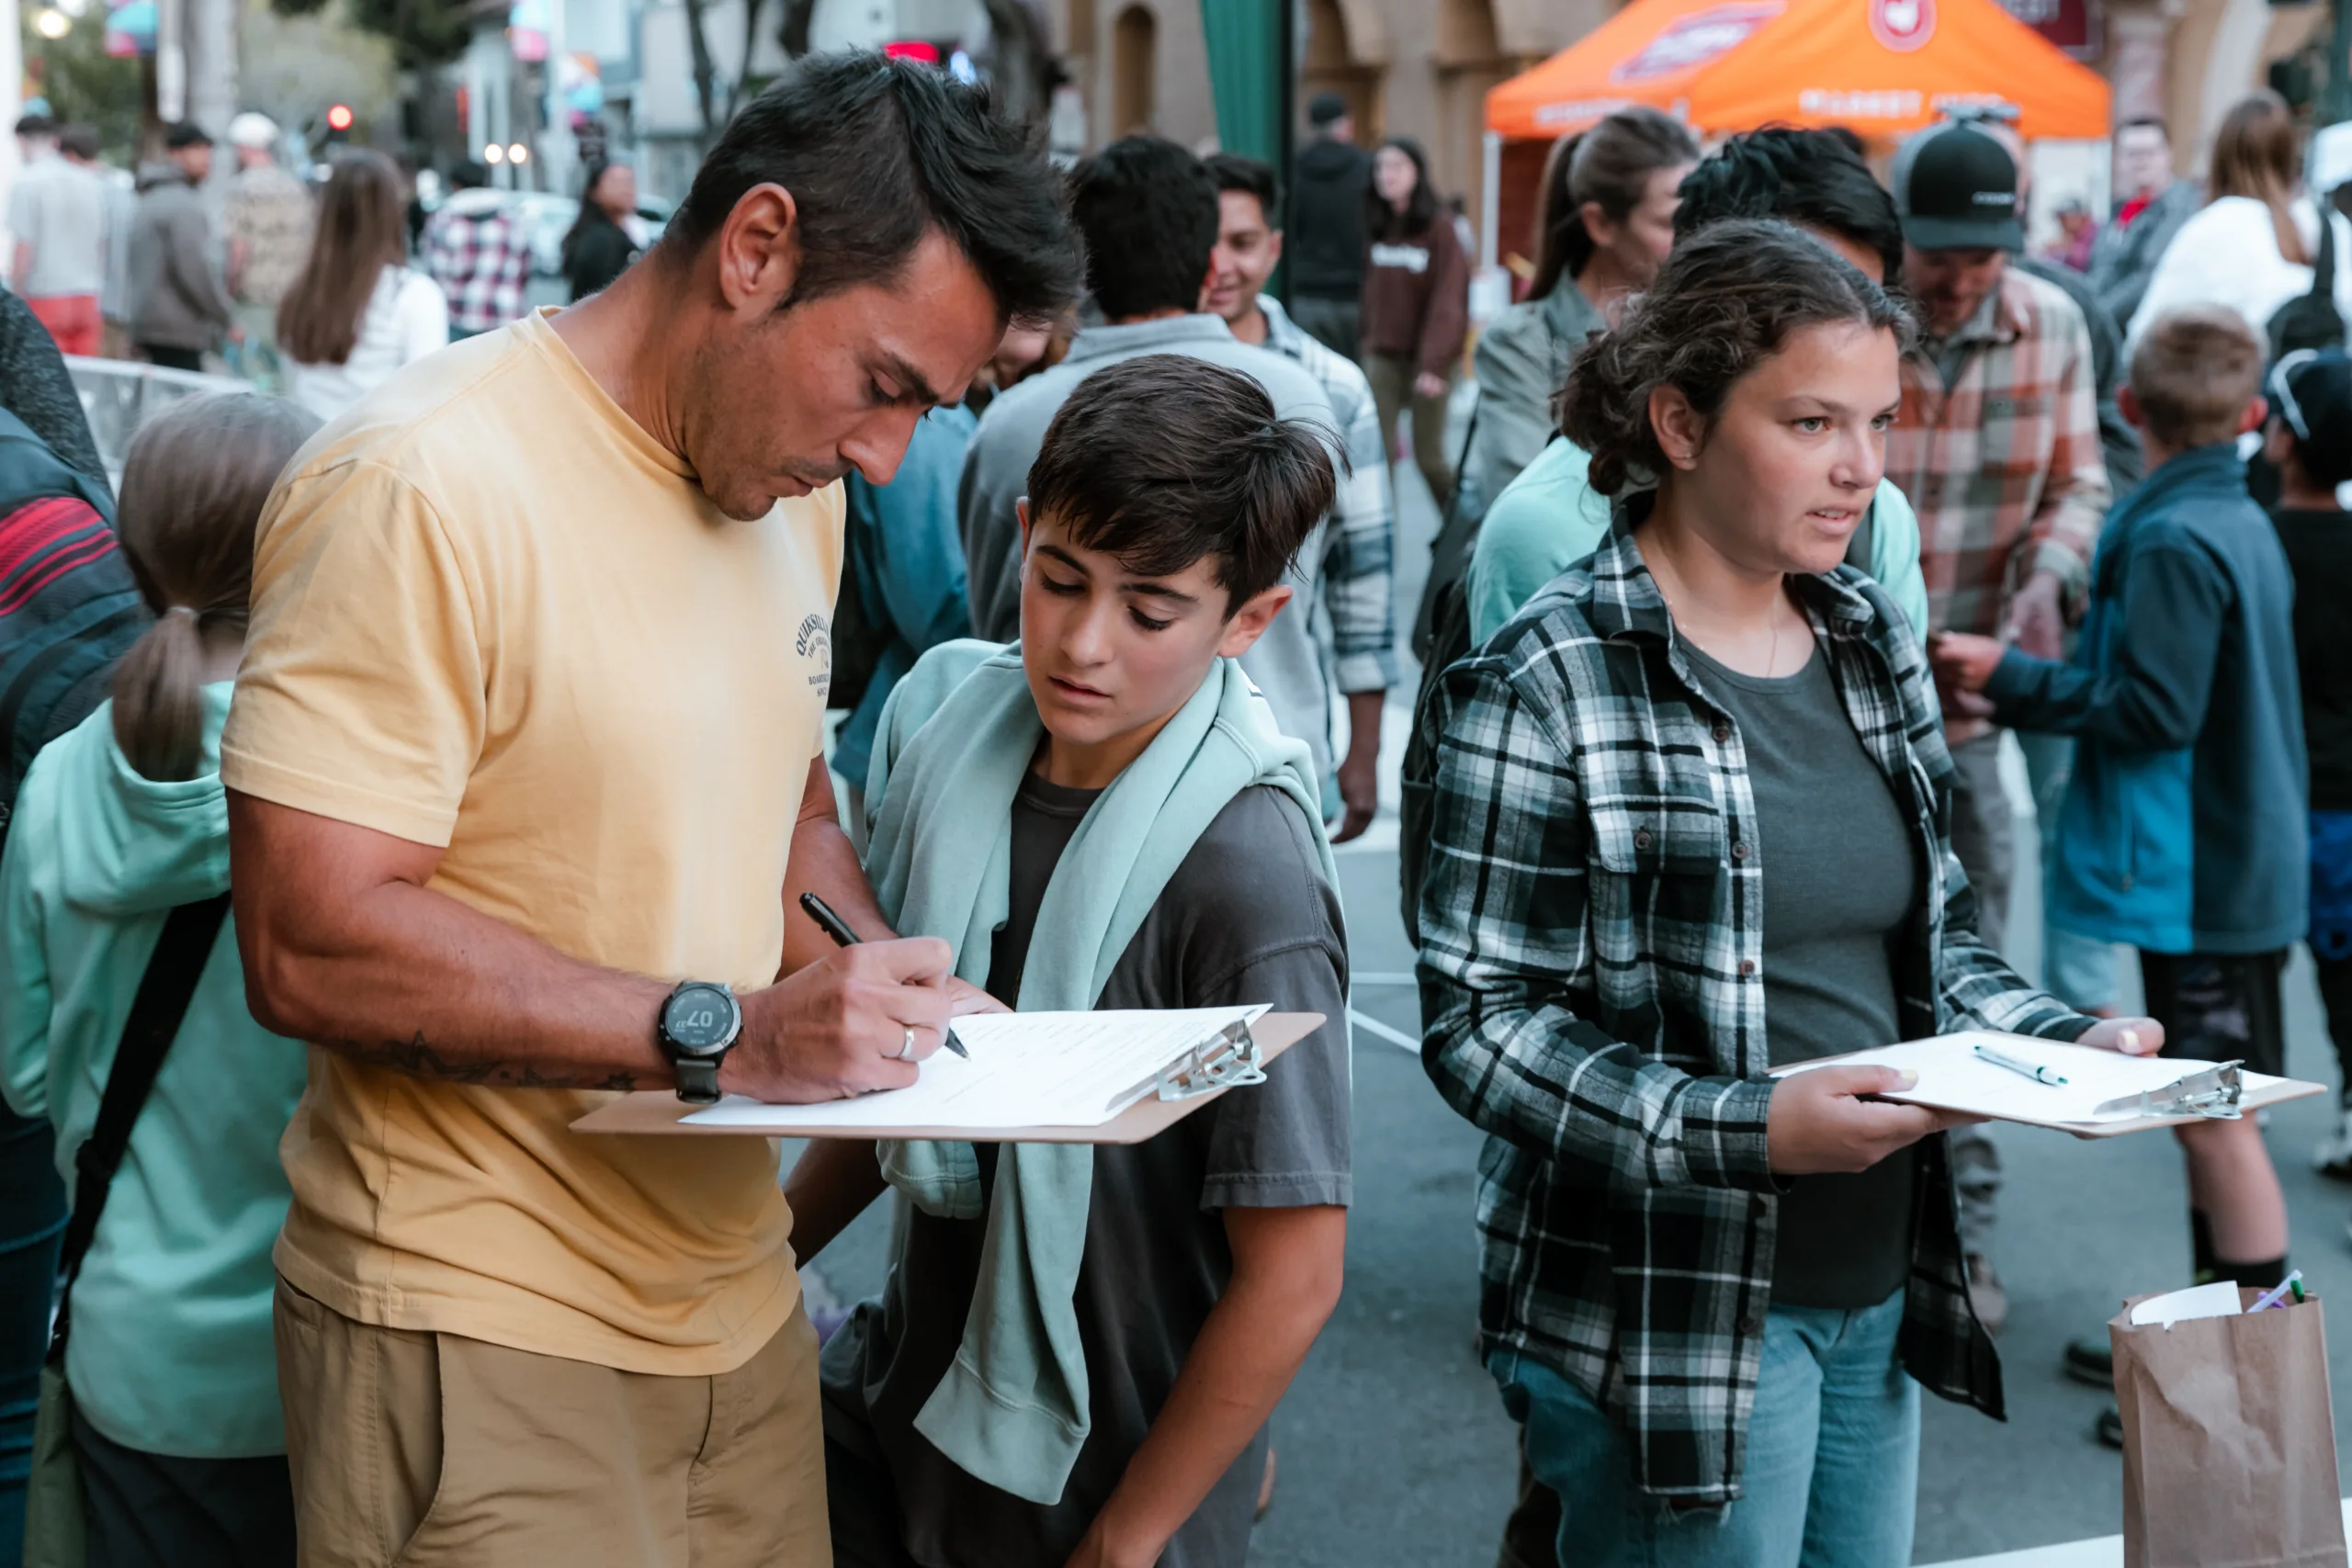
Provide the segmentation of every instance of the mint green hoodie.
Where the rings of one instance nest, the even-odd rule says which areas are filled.
[[[277,1148],[305,1083],[305,1048],[263,1030],[249,1016],[232,928],[224,928],[129,1145],[74,1294],[67,1376],[81,1410],[104,1437],[140,1451],[186,1458],[243,1458],[284,1451],[271,1329],[272,1247],[289,1201]],[[228,885],[227,818],[217,750],[233,684],[224,682],[205,688],[204,758],[197,779],[156,784],[136,773],[113,741],[111,703],[42,751],[23,783],[0,866],[0,1091],[19,1115],[49,1117],[57,1128],[57,1165],[72,1190],[74,1156],[93,1128],[124,1022],[169,908],[220,894]]]

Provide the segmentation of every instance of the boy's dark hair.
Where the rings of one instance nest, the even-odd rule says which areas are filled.
[[[795,198],[800,261],[788,306],[862,283],[888,283],[901,271],[928,231],[940,230],[973,265],[1008,321],[1041,325],[1059,317],[1077,299],[1083,265],[1056,175],[1035,134],[992,110],[987,93],[928,66],[865,51],[804,56],[741,109],[705,159],[658,250],[690,258],[718,233],[744,195],[762,183],[780,186]]]
[[[59,128],[57,120],[48,115],[37,112],[31,112],[20,116],[14,128],[14,135],[22,138],[46,138],[57,135]]]
[[[1072,183],[1072,213],[1087,245],[1087,282],[1103,316],[1114,321],[1170,310],[1196,311],[1219,229],[1218,184],[1203,161],[1177,143],[1156,136],[1132,135],[1111,143],[1079,165]]]
[[[1893,197],[1842,140],[1827,131],[1770,127],[1729,140],[1717,152],[1699,164],[1682,183],[1674,225],[1678,240],[1728,219],[1774,219],[1834,233],[1880,254],[1888,286],[1897,281],[1905,246]]]
[[[488,187],[490,184],[490,173],[487,166],[478,161],[469,160],[458,163],[451,171],[448,181],[453,188],[459,190]]]
[[[67,155],[83,160],[94,162],[99,157],[102,148],[100,134],[95,126],[84,123],[75,123],[63,126],[58,133],[59,149]]]
[[[1080,547],[1111,555],[1137,575],[1158,577],[1180,573],[1205,557],[1214,557],[1228,617],[1245,602],[1278,582],[1335,499],[1337,438],[1311,420],[1280,419],[1267,392],[1247,375],[1186,355],[1150,354],[1107,367],[1083,379],[1053,419],[1029,478],[1028,500],[1032,520],[1050,514]]]
[[[1273,167],[1263,161],[1235,153],[1220,152],[1205,161],[1220,192],[1245,192],[1256,197],[1269,228],[1280,229],[1283,221],[1278,178]]]
[[[2235,438],[2247,408],[2260,393],[2267,354],[2252,328],[2232,308],[2212,305],[2186,307],[2163,313],[2146,328],[2131,359],[2128,382],[2146,433],[2173,450],[2184,451]]]
[[[1650,288],[1635,298],[1614,330],[1590,339],[1575,357],[1557,403],[1560,427],[1569,440],[1591,454],[1589,481],[1599,493],[1613,496],[1657,482],[1668,468],[1648,412],[1652,391],[1666,385],[1679,389],[1703,419],[1713,420],[1735,384],[1782,348],[1791,333],[1814,325],[1852,322],[1892,332],[1906,350],[1917,332],[1910,313],[1894,296],[1804,232],[1782,221],[1735,220],[1714,224],[1678,244]]]
[[[164,141],[166,150],[175,152],[197,146],[209,147],[213,145],[212,138],[195,121],[182,121],[172,125],[165,131]]]

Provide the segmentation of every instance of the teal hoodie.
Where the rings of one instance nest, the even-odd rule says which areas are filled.
[[[277,1149],[304,1085],[305,1048],[263,1030],[249,1016],[233,931],[224,928],[135,1130],[76,1287],[66,1373],[81,1412],[104,1437],[140,1451],[186,1458],[245,1458],[284,1451],[271,1329],[272,1247],[290,1200]],[[58,1168],[72,1190],[74,1156],[91,1132],[132,998],[171,908],[220,894],[228,886],[227,818],[217,750],[233,684],[206,687],[202,771],[192,780],[157,784],[136,773],[113,741],[111,703],[40,752],[21,788],[0,871],[0,1090],[16,1112],[56,1124]]]

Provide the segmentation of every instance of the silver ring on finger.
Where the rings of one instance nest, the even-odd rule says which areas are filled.
[[[901,1047],[897,1054],[897,1059],[909,1060],[913,1057],[916,1041],[915,1032],[912,1027],[907,1026],[902,1029],[903,1035]]]

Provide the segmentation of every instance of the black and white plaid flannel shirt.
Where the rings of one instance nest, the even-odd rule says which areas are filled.
[[[1637,1485],[1652,1495],[1719,1504],[1737,1497],[1773,1275],[1779,1181],[1769,1169],[1761,867],[1745,850],[1757,810],[1736,724],[1705,692],[1675,638],[1668,609],[1623,518],[1589,561],[1558,578],[1484,648],[1450,669],[1428,716],[1436,759],[1433,836],[1420,909],[1424,1065],[1450,1104],[1490,1134],[1481,1162],[1482,1342],[1555,1368],[1608,1410],[1627,1434]],[[1926,899],[1897,951],[1895,976],[1905,1038],[1976,1026],[2071,1041],[2092,1022],[2025,983],[1976,936],[1975,901],[1950,846],[1951,768],[1919,642],[1880,588],[1849,567],[1796,585],[1856,734],[1894,787],[1923,852]],[[1998,1359],[1969,1304],[1943,1137],[1922,1144],[1913,1265],[1900,1343],[1904,1365],[1929,1390],[2002,1416]]]

